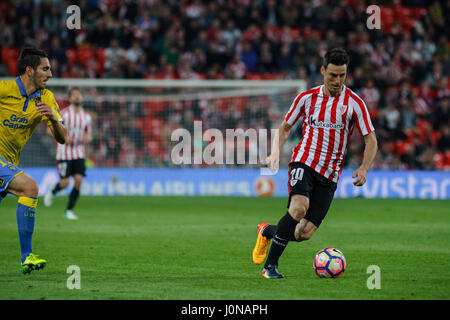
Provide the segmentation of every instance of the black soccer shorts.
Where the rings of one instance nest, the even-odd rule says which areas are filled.
[[[86,176],[85,171],[86,173],[85,160],[86,159],[77,159],[73,160],[61,160],[57,161],[57,168],[61,179],[67,178],[76,174],[81,174],[82,176]]]
[[[309,208],[304,218],[313,223],[317,227],[319,227],[326,215],[333,199],[337,186],[337,184],[321,175],[305,164],[298,162],[291,162],[289,165],[289,180],[288,184],[289,192],[289,197],[287,205],[287,208],[289,208],[292,196],[297,194],[305,196],[310,200]]]

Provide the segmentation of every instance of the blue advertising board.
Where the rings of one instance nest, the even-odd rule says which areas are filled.
[[[287,181],[288,177],[288,169],[280,169],[277,174],[268,176],[260,174],[260,169],[194,169],[172,168],[89,168],[80,193],[84,195],[133,196],[244,196],[267,196],[284,197],[288,195]],[[368,198],[410,198],[433,199],[450,199],[450,172],[442,171],[380,171],[374,170],[368,173],[367,182],[363,187],[357,187],[353,186],[352,170],[344,170],[341,176],[335,196],[337,198],[363,197]],[[55,184],[58,180],[58,174],[55,168],[23,168],[25,172],[34,178],[38,183],[40,188],[40,195],[44,194],[49,186]]]

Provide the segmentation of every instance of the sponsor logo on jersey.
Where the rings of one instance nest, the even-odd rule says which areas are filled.
[[[310,116],[310,125],[314,127],[322,128],[335,129],[343,129],[345,125],[341,124],[337,124],[329,122],[319,121],[312,116]]]
[[[11,115],[9,119],[5,119],[2,123],[4,126],[13,129],[27,129],[31,127],[27,118],[23,117],[19,117],[13,114],[14,115]]]

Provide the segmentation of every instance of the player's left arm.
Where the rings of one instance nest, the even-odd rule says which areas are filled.
[[[367,174],[371,167],[375,158],[378,148],[376,135],[374,130],[368,134],[364,136],[365,147],[364,151],[363,160],[361,165],[354,173],[352,177],[357,179],[352,183],[356,186],[361,186],[365,184]]]
[[[36,108],[37,112],[41,115],[43,119],[47,120],[48,127],[49,127],[52,135],[57,142],[61,144],[65,144],[67,137],[67,130],[63,123],[63,119],[59,113],[59,107],[53,95],[50,91],[46,91],[45,102],[43,101],[36,103]]]
[[[63,144],[66,142],[67,134],[67,130],[63,123],[62,118],[58,118],[54,113],[52,109],[48,104],[42,102],[37,104],[37,110],[40,114],[48,119],[48,126],[50,129],[51,133],[54,138],[58,143]]]
[[[92,121],[92,119],[89,115],[88,119],[88,123],[86,129],[86,131],[83,138],[85,144],[91,143],[93,139],[92,132],[92,125],[91,127]]]

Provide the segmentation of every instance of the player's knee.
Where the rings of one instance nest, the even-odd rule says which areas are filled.
[[[293,203],[289,208],[289,213],[295,220],[300,221],[305,215],[308,209],[307,205],[302,203]]]
[[[30,178],[24,185],[22,190],[23,196],[28,197],[38,197],[39,189],[39,187],[35,180],[34,180]]]
[[[69,179],[62,179],[59,183],[60,188],[62,189],[66,188],[69,184]]]
[[[74,179],[74,186],[76,189],[80,189],[82,182],[83,178],[80,176],[76,176]]]

